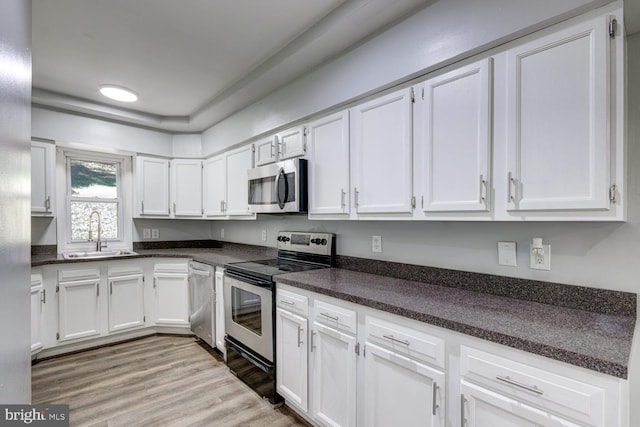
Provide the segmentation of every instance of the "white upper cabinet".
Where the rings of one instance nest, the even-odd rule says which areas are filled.
[[[224,155],[220,155],[205,160],[203,172],[203,205],[205,217],[215,217],[224,216],[224,204],[226,200],[226,159]]]
[[[352,131],[351,163],[353,192],[353,206],[359,217],[369,214],[412,214],[412,135],[413,88],[405,88],[357,106],[350,110]]]
[[[177,217],[182,216],[200,217],[203,215],[202,198],[202,184],[203,162],[199,159],[175,159],[171,161],[171,188],[172,210],[173,215]]]
[[[441,212],[488,212],[490,208],[491,180],[490,163],[492,135],[491,131],[492,67],[492,60],[488,58],[432,78],[422,84],[416,110],[415,170],[422,211],[426,213]]]
[[[506,51],[506,110],[495,118],[506,123],[505,131],[507,168],[499,179],[504,181],[506,210],[512,218],[536,219],[541,216],[553,217],[565,210],[582,219],[598,217],[624,220],[621,198],[623,191],[622,173],[623,139],[621,121],[623,113],[622,86],[622,34],[610,38],[609,29],[612,15],[607,14],[543,35]],[[622,16],[617,17],[618,24],[622,22]]]
[[[346,214],[350,213],[349,192],[350,184],[349,171],[349,116],[348,111],[343,111],[315,121],[308,125],[308,154],[309,166],[308,170],[309,212],[310,216],[316,214]]]
[[[247,171],[253,167],[253,146],[250,144],[243,147],[230,151],[225,154],[226,162],[226,184],[227,188],[226,195],[226,201],[224,205],[225,214],[229,216],[247,216],[256,217],[249,211],[248,196],[248,176]]]
[[[278,153],[278,160],[283,160],[291,158],[304,156],[306,152],[306,140],[307,128],[303,126],[300,126],[281,132],[277,135]]]
[[[271,163],[275,162],[277,160],[278,138],[277,136],[270,136],[270,137],[262,139],[254,143],[255,147],[255,165],[260,166]]]
[[[55,186],[55,144],[37,141],[31,141],[31,211],[33,215],[46,216],[52,216],[55,210],[54,204]]]
[[[169,205],[169,160],[161,158],[141,156],[137,156],[136,161],[137,201],[136,212],[141,216],[170,216]]]

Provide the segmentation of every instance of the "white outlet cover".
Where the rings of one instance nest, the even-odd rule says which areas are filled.
[[[223,238],[225,237],[225,230],[223,227],[220,231],[220,237]]]
[[[143,231],[143,238],[146,239],[150,239],[151,237],[151,230],[148,228],[144,228]]]
[[[543,244],[543,255],[539,256],[535,254],[530,245],[529,249],[530,255],[530,269],[547,270],[551,270],[550,266],[550,262],[551,254],[550,245],[546,244]]]
[[[510,266],[517,266],[516,246],[516,242],[498,242],[498,261],[499,265]]]
[[[372,236],[372,252],[377,253],[381,253],[382,251],[382,240],[381,236]]]
[[[151,238],[154,239],[158,239],[159,237],[159,229],[152,229]]]
[[[267,239],[267,232],[266,230],[262,230],[262,232],[261,237],[262,241],[266,241]]]

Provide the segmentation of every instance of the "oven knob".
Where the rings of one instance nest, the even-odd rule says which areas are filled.
[[[318,240],[319,239],[311,239],[310,242],[312,244],[316,244]]]
[[[326,246],[328,242],[327,243],[327,239],[321,239],[321,241],[319,242],[321,245],[325,245]],[[319,238],[318,240],[320,240]]]
[[[290,238],[285,236],[284,238],[283,236],[283,241],[285,242],[289,242],[291,239]]]
[[[277,239],[277,241],[281,242],[282,240],[282,236],[278,236]]]

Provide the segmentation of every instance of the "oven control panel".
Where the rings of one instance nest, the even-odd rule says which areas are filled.
[[[331,255],[334,250],[334,243],[335,235],[330,233],[308,232],[298,232],[282,231],[278,233],[277,242],[277,249],[283,250],[322,255]]]

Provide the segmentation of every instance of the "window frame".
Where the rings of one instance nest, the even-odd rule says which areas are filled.
[[[131,211],[132,183],[132,156],[125,154],[116,154],[85,150],[58,148],[56,165],[58,171],[57,188],[58,200],[64,200],[64,203],[58,203],[57,234],[58,253],[95,250],[95,243],[87,240],[72,240],[71,213],[71,201],[105,202],[109,203],[116,202],[118,206],[118,237],[114,239],[104,239],[109,250],[132,250],[132,215]],[[116,182],[118,198],[114,199],[101,199],[71,196],[71,176],[70,169],[72,160],[105,163],[113,163],[117,165]]]

